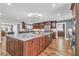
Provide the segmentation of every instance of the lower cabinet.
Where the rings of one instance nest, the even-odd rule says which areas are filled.
[[[7,49],[5,50],[9,52],[10,47],[9,49],[9,47],[10,43],[9,45],[9,37],[5,38],[7,39],[6,42],[6,47]]]
[[[10,39],[9,40],[9,47],[10,45],[9,49],[10,47],[9,51],[10,49],[10,54],[15,55],[15,52],[14,47],[15,49],[14,43],[15,43],[13,39],[14,38]]]
[[[76,24],[76,53],[78,57],[79,55],[79,24]]]
[[[48,46],[50,42],[50,41],[47,35],[45,37],[45,43],[46,45],[44,46]]]
[[[39,44],[39,38],[35,38],[33,41],[33,56],[38,55],[39,51],[40,53]]]
[[[15,49],[14,51],[15,46],[14,48],[14,42],[13,38],[7,37],[6,46],[7,49],[6,49],[11,55],[15,55]]]
[[[23,41],[22,41],[15,39],[15,46],[14,44],[15,48],[14,47],[15,51],[15,55],[18,56],[22,56],[23,54]]]
[[[33,42],[34,41],[30,40],[24,43],[24,45],[23,52],[24,50],[23,54],[26,56],[32,56],[33,54]]]
[[[7,44],[7,49],[6,50],[13,56],[36,56],[40,54],[40,52],[42,52],[49,44],[48,36],[40,36],[42,37],[35,38],[27,41],[23,41],[16,39],[8,37],[7,38],[7,43],[6,46]]]

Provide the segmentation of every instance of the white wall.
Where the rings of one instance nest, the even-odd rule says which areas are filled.
[[[6,23],[5,25],[1,25],[1,31],[9,32],[11,32],[11,26],[10,25],[6,26]],[[6,27],[8,30],[6,31]]]
[[[16,35],[18,33],[18,29],[17,25],[13,25],[13,31]]]

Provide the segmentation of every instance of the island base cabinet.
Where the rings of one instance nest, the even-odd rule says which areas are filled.
[[[14,42],[13,38],[7,37],[6,46],[6,51],[10,53],[8,54],[11,54],[13,57],[15,54],[15,50],[14,49],[15,47],[14,46],[15,42]]]
[[[36,38],[32,41],[34,42],[33,45],[33,56],[38,55],[40,53],[39,44],[39,38]]]
[[[33,54],[33,41],[29,40],[30,41],[24,42],[23,51],[23,55],[26,56],[32,56]]]
[[[22,56],[23,54],[23,42],[22,41],[18,41],[16,38],[15,43],[15,55],[18,56]]]
[[[48,36],[46,34],[45,39],[45,46],[48,46],[50,42]]]
[[[8,43],[6,44],[7,46],[6,50],[13,56],[36,56],[40,54],[49,44],[49,41],[48,36],[40,36],[42,37],[38,37],[27,41],[22,41],[14,38],[8,37],[7,36],[7,41],[6,42]]]
[[[7,39],[6,42],[6,51],[9,52],[9,37],[5,38]]]
[[[40,52],[39,47],[39,39],[37,38],[33,39],[35,40],[31,40],[27,42],[25,42],[24,47],[24,55],[27,56],[37,56],[39,53]]]

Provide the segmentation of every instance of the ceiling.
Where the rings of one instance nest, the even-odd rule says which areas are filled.
[[[9,23],[7,22],[13,23],[17,23],[23,20],[27,23],[34,23],[44,21],[46,21],[53,20],[51,21],[56,20],[58,19],[58,21],[60,17],[62,21],[63,20],[70,19],[72,17],[72,13],[70,9],[71,5],[70,3],[54,3],[56,4],[50,3],[11,3],[11,6],[9,3],[9,5],[6,3],[0,3],[0,21],[5,22]],[[39,13],[43,15],[43,17],[33,18],[34,17],[29,17],[28,14],[30,13]],[[58,15],[60,16],[57,16]]]

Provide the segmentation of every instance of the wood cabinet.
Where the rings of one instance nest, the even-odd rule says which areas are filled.
[[[10,52],[13,56],[15,52],[14,47],[15,49],[14,45],[14,41],[12,37],[12,39],[8,38],[11,40],[9,40],[9,44],[10,48],[9,46],[10,50]]]
[[[18,55],[18,56],[22,56],[23,55],[23,41],[17,40],[17,39],[15,40],[15,45],[14,46],[16,47],[14,49],[15,49],[15,54],[16,56]],[[16,46],[16,45],[18,45]],[[18,43],[18,44],[17,44]]]
[[[74,3],[73,5],[72,3],[72,8],[73,16],[76,15],[76,19],[75,17],[76,22],[75,27],[76,25],[76,55],[79,55],[79,3]]]
[[[49,39],[47,35],[45,37],[46,40],[45,41],[46,46],[48,46],[51,40],[49,42]]]
[[[33,25],[33,29],[43,29],[44,28],[44,24],[42,23],[36,23],[34,24]]]
[[[72,14],[75,18],[76,14],[76,3],[72,3],[71,6]],[[77,8],[78,8],[78,7],[77,6]]]
[[[56,28],[56,21],[51,21],[51,28]]]
[[[73,7],[75,8],[76,6],[76,12],[75,10],[76,14],[76,48],[77,52],[76,50],[77,55],[79,55],[79,3],[73,5],[77,5]]]
[[[31,40],[28,41],[23,43],[24,44],[23,49],[23,55],[28,56],[32,56],[33,54],[33,41]]]
[[[50,37],[52,39],[50,40],[55,39],[56,39],[56,34],[57,33],[53,32]]]
[[[79,24],[79,3],[77,3],[76,6],[76,23]]]
[[[6,43],[7,47],[6,50],[13,56],[36,56],[40,54],[49,44],[50,40],[49,42],[48,37],[47,35],[39,37],[26,41],[23,41],[13,38],[7,36],[7,40],[6,38],[7,42],[6,40],[7,44]]]
[[[72,9],[73,17],[75,14],[76,25],[75,23],[76,30],[76,34],[75,32],[76,38],[76,55],[79,56],[79,3],[73,3],[71,9]]]
[[[40,29],[40,24],[39,23],[35,23],[34,25],[33,23],[33,29]]]
[[[43,49],[43,39],[44,38],[40,37],[40,42],[39,40],[40,44],[40,51],[44,50]]]
[[[76,24],[76,40],[77,38],[76,43],[76,48],[77,52],[76,50],[77,55],[79,55],[79,24]]]
[[[9,53],[9,50],[10,49],[9,46],[10,45],[9,42],[9,37],[5,38],[7,39],[6,42],[6,48],[8,48],[8,49],[6,49]]]
[[[7,37],[7,44],[6,42],[7,47],[6,45],[7,49],[6,50],[13,56],[17,56],[15,55],[21,56],[23,51],[23,47],[22,49],[23,43],[17,40],[18,39],[12,39],[14,38]]]
[[[14,55],[15,51],[14,53],[14,40],[12,38],[10,41],[10,37],[7,37],[7,43],[6,41],[7,45],[6,43],[7,46],[5,46],[9,49],[5,49],[11,54]]]
[[[52,23],[49,21],[45,21],[47,22],[42,22],[33,24],[33,29],[44,29],[44,26],[49,24],[49,22]]]
[[[34,42],[33,45],[33,53],[34,57],[36,54],[37,56],[39,52],[40,54],[40,46],[39,48],[40,44],[39,46],[40,42],[39,44],[39,38],[36,38],[32,41]]]

